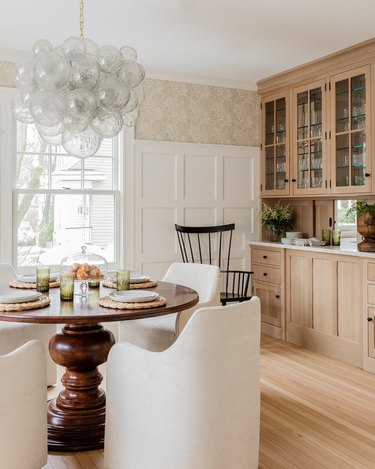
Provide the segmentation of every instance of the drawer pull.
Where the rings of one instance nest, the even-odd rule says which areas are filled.
[[[267,259],[268,258],[267,255],[263,255],[263,259]]]
[[[280,297],[280,295],[275,295],[275,296],[278,300]]]
[[[369,322],[373,321],[373,318],[372,317],[368,317],[367,320]]]
[[[263,275],[264,276],[266,277],[267,275],[268,274],[264,272]]]

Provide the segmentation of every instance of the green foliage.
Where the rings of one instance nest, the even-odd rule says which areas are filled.
[[[371,204],[365,201],[357,201],[352,207],[348,209],[347,214],[347,216],[351,216],[352,214],[356,214],[357,216],[365,213],[374,214],[375,214],[375,203]]]
[[[284,206],[279,202],[272,206],[263,203],[263,209],[261,213],[260,217],[262,224],[266,225],[273,228],[276,232],[281,233],[286,226],[292,227],[291,223],[293,211],[288,205]]]

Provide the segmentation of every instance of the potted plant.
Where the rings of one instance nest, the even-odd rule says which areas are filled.
[[[270,241],[276,242],[280,240],[284,232],[286,226],[291,227],[292,214],[293,212],[289,205],[281,205],[280,201],[278,201],[277,204],[271,206],[263,202],[263,207],[260,218],[263,225],[266,225],[269,235]]]
[[[365,201],[358,201],[348,210],[347,214],[355,213],[357,218],[357,229],[364,239],[358,245],[358,250],[362,252],[375,252],[375,203],[371,204]]]

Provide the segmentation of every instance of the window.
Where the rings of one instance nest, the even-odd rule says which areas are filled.
[[[103,140],[97,155],[84,159],[68,156],[62,147],[46,144],[40,137],[34,125],[17,122],[16,130],[17,148],[17,158],[14,166],[15,176],[13,180],[13,261],[19,268],[35,265],[38,260],[52,266],[58,266],[64,256],[79,251],[83,244],[89,245],[89,251],[97,253],[105,257],[110,264],[116,264],[119,257],[119,238],[118,234],[119,194],[118,168],[119,164],[119,138]]]
[[[336,229],[341,230],[341,238],[352,238],[355,242],[357,234],[356,216],[355,212],[350,212],[348,215],[348,210],[355,204],[356,200],[336,200]]]

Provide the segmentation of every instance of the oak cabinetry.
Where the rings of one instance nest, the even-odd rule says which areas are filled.
[[[362,342],[361,338],[362,298],[361,279],[362,265],[360,259],[348,256],[339,256],[286,249],[286,340],[358,366],[362,366]]]
[[[366,261],[366,288],[365,299],[367,310],[367,320],[366,329],[367,341],[365,353],[370,360],[365,360],[365,368],[371,370],[369,371],[375,372],[375,365],[374,361],[375,357],[375,289],[375,261]]]
[[[273,77],[258,82],[258,89],[262,98],[261,103],[262,140],[261,197],[278,196],[282,197],[299,196],[316,197],[340,194],[344,196],[355,196],[359,194],[371,194],[372,190],[372,152],[371,140],[372,128],[371,110],[373,106],[371,92],[371,67],[375,67],[375,39],[368,42]],[[276,117],[278,113],[283,116],[282,120],[285,124],[285,134],[277,135],[284,127]],[[285,115],[280,112],[285,101]]]
[[[251,268],[254,272],[253,291],[253,295],[260,297],[261,307],[262,332],[280,339],[285,339],[284,316],[284,253],[282,249],[266,248],[251,247]]]
[[[262,177],[261,189],[264,194],[271,195],[289,195],[289,114],[288,99],[286,95],[281,93],[267,98],[261,101],[262,115],[261,129],[262,139],[261,147],[262,153],[261,171]]]

